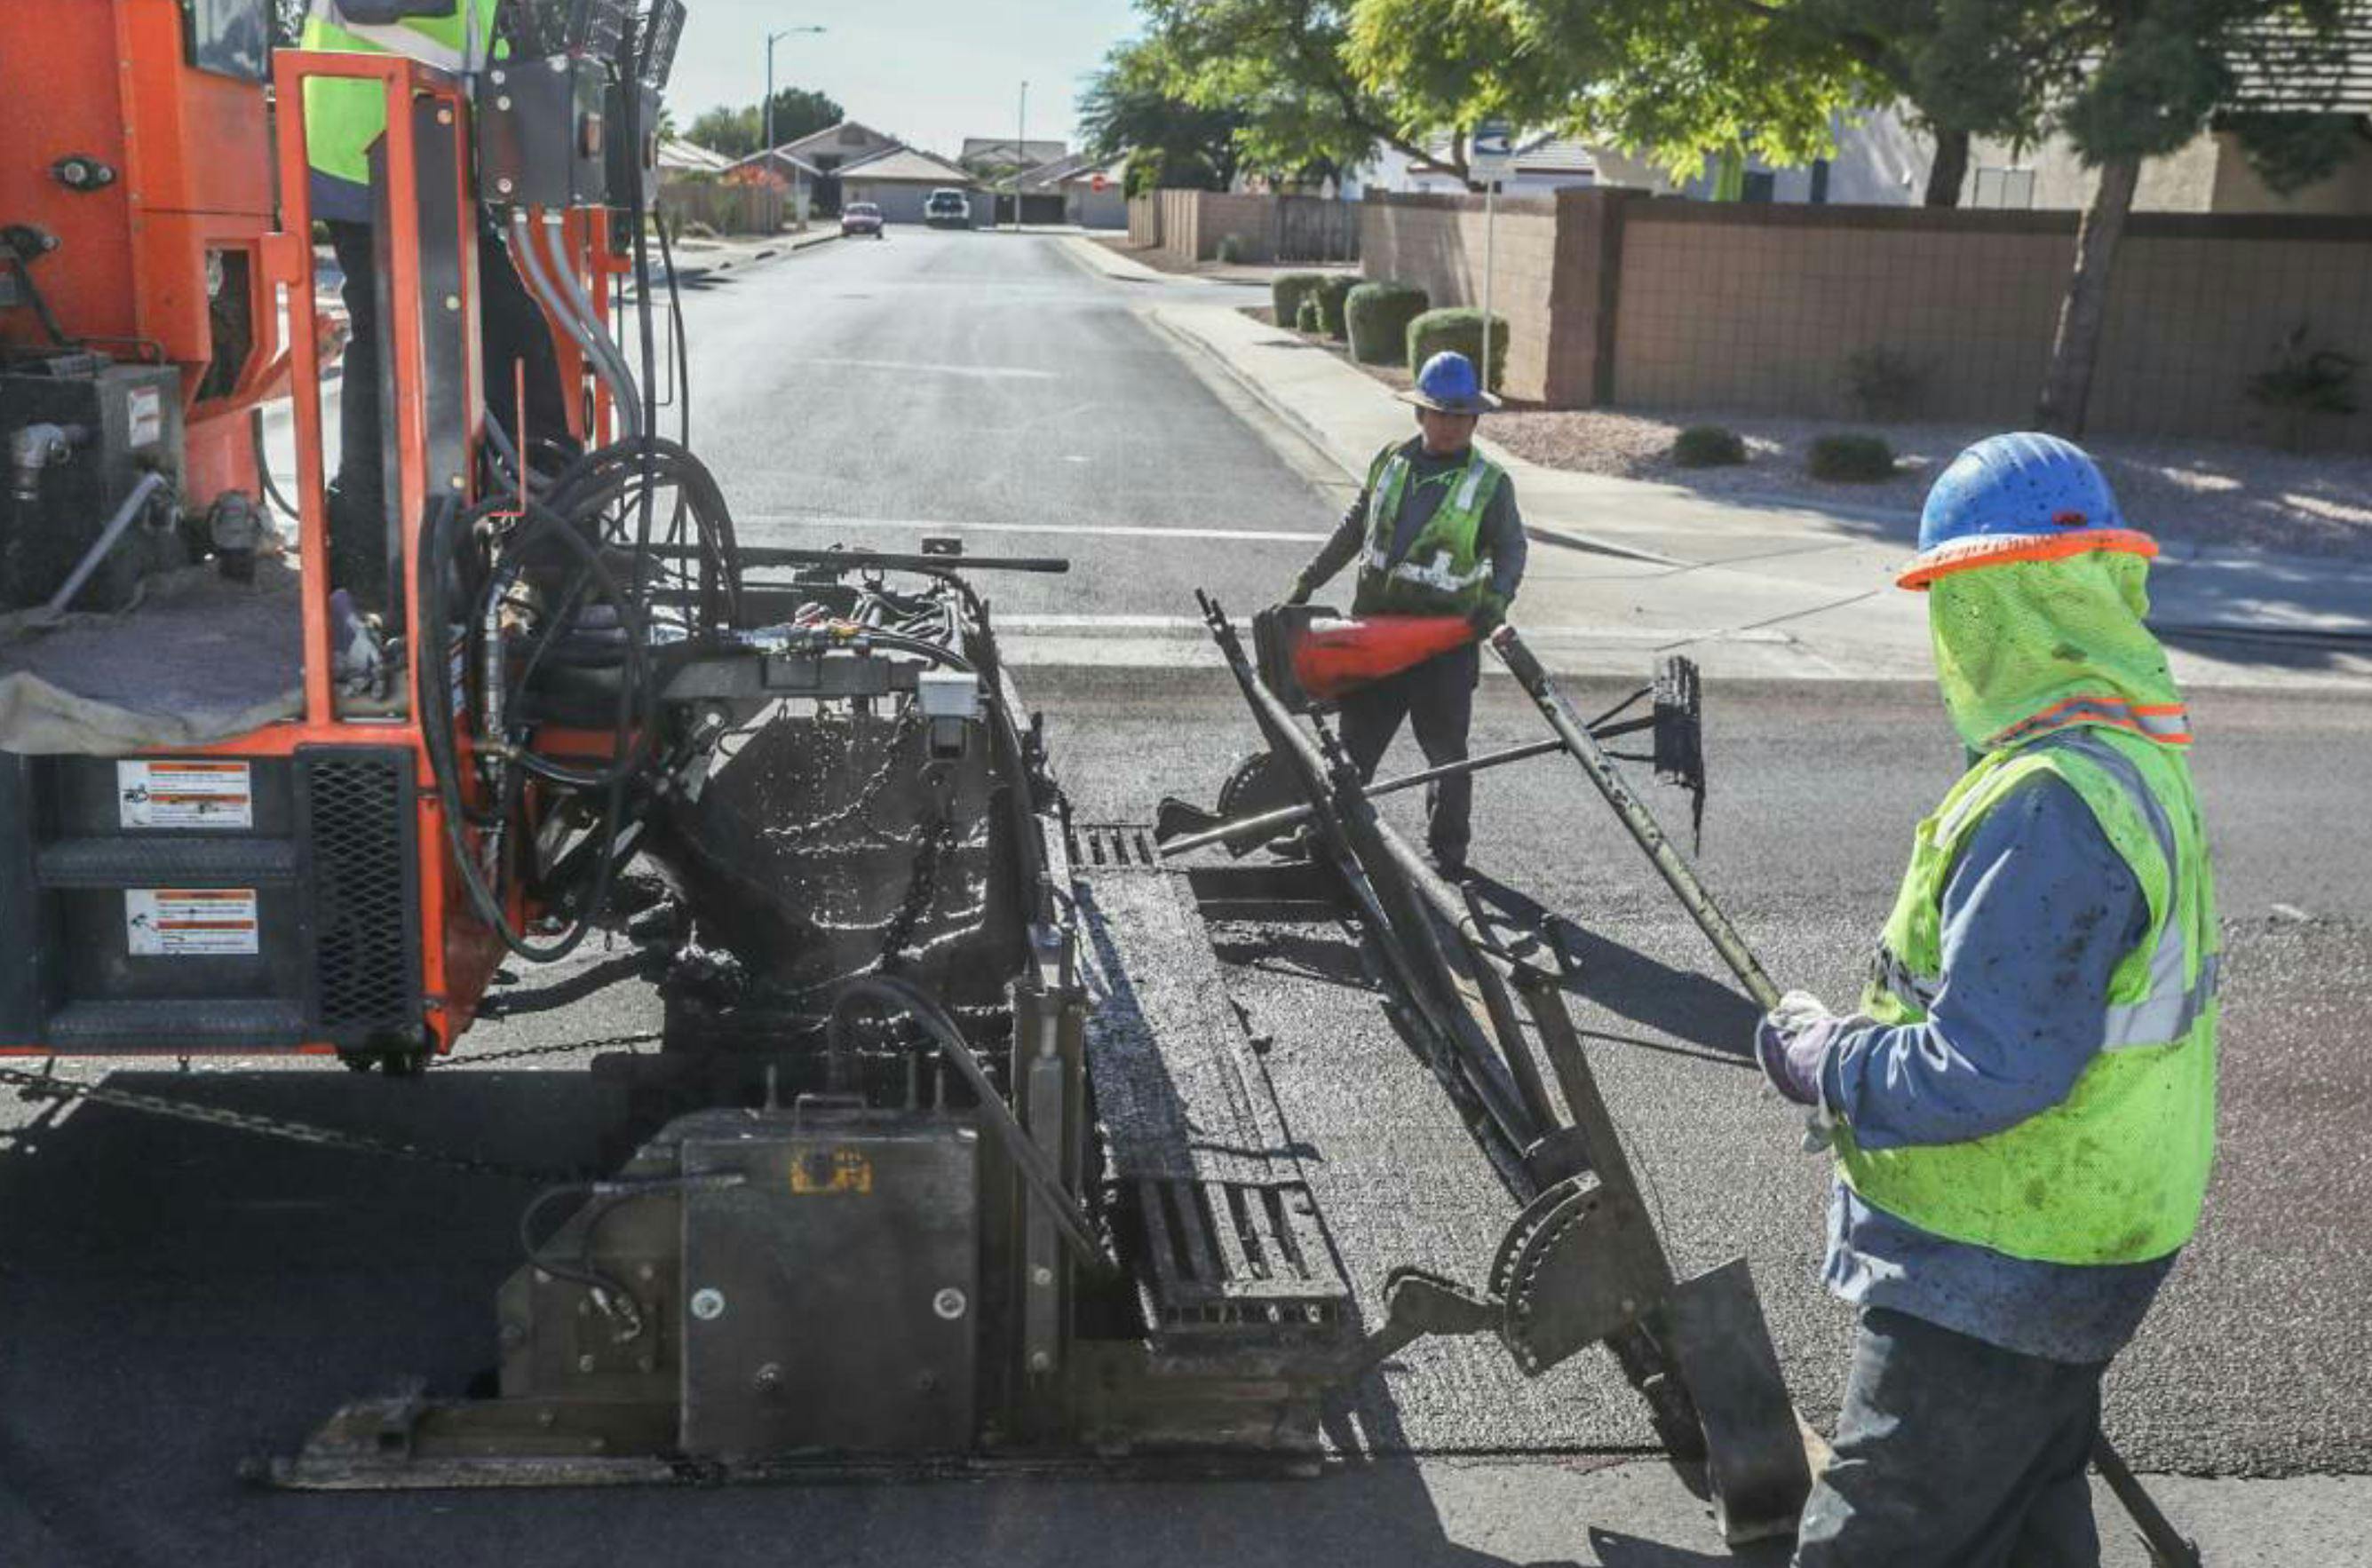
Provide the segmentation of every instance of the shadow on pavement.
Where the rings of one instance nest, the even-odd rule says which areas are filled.
[[[1528,895],[1483,875],[1473,875],[1465,885],[1471,898],[1491,916],[1536,935],[1553,951],[1570,993],[1622,1018],[1729,1058],[1748,1059],[1759,1010],[1745,994],[1698,972],[1674,968],[1549,910]]]

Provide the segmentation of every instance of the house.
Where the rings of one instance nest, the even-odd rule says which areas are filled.
[[[1518,135],[1512,172],[1498,187],[1505,195],[1537,195],[1571,186],[1587,186],[1608,181],[1600,172],[1601,155],[1579,141],[1540,134]],[[1460,193],[1469,189],[1449,168],[1450,146],[1448,138],[1436,138],[1426,145],[1435,159],[1419,159],[1399,149],[1385,147],[1376,160],[1340,181],[1340,193],[1344,200],[1358,200],[1368,188],[1400,193]]]
[[[902,147],[900,140],[852,120],[843,120],[742,160],[769,168],[787,185],[796,182],[798,168],[806,170],[814,210],[831,215],[839,211],[843,198],[838,172],[847,166]]]
[[[1082,152],[1032,168],[1019,178],[1024,222],[1068,223],[1089,228],[1126,228],[1127,206],[1124,192],[1126,156],[1100,159]]]
[[[921,151],[901,145],[860,162],[843,165],[837,179],[842,203],[867,202],[878,206],[888,223],[924,224],[924,204],[933,191],[950,187],[963,192],[970,203],[973,226],[986,226],[992,220],[992,201],[972,173],[950,162]]]
[[[1061,161],[1068,155],[1067,144],[1059,140],[1017,140],[1012,137],[965,137],[956,161],[984,180],[997,182],[1010,178],[1017,169],[1029,170]]]
[[[681,138],[663,137],[658,144],[657,161],[660,170],[694,175],[722,176],[737,160],[698,144]]]
[[[719,178],[727,184],[765,184],[779,192],[795,221],[803,225],[819,204],[819,186],[824,175],[816,167],[782,147],[751,154],[728,165]]]
[[[2177,152],[2145,161],[2133,203],[2136,211],[2211,214],[2372,215],[2372,4],[2358,4],[2343,25],[2343,44],[2330,56],[2301,46],[2285,48],[2279,34],[2268,47],[2234,60],[2235,80],[2225,107],[2233,112],[2333,112],[2356,116],[2358,132],[2354,157],[2333,175],[2303,190],[2277,194],[2250,168],[2238,136],[2222,125],[2212,126]],[[1910,126],[1902,111],[1889,108],[1838,124],[1836,155],[1803,169],[1749,164],[1742,172],[1738,200],[1913,205],[1923,201],[1933,157],[1932,141]],[[2076,210],[2088,205],[2099,180],[2064,137],[2030,145],[1974,139],[1959,201],[1969,208]],[[1720,181],[1712,168],[1680,189],[1685,195],[1710,196]]]

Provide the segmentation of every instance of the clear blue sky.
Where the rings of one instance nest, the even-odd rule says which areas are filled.
[[[716,103],[754,104],[763,96],[765,33],[797,25],[822,24],[824,34],[786,36],[774,47],[776,85],[820,88],[843,104],[849,117],[918,146],[952,157],[965,136],[1014,135],[1021,81],[1028,80],[1027,134],[1030,138],[1075,141],[1074,101],[1083,81],[1110,47],[1139,30],[1128,0],[689,0],[689,18],[667,98],[680,126]]]

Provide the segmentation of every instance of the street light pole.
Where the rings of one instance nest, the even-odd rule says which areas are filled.
[[[1026,114],[1028,81],[1024,79],[1020,82],[1019,101],[1017,111],[1014,172],[1011,178],[1015,233],[1018,234],[1022,228],[1020,180],[1026,160]]]
[[[774,46],[780,39],[796,34],[820,34],[827,29],[819,25],[788,28],[767,34],[765,41],[765,95],[762,108],[762,151],[770,155],[774,145],[773,130],[773,122],[774,82],[773,63]],[[773,172],[769,157],[769,173]]]

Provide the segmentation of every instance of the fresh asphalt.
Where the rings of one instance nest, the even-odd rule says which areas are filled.
[[[1013,1485],[561,1495],[291,1496],[240,1489],[239,1458],[288,1448],[332,1405],[420,1376],[450,1392],[492,1358],[492,1289],[514,1263],[519,1188],[87,1108],[58,1114],[7,1101],[0,1168],[0,1563],[462,1562],[1042,1561],[1124,1549],[1141,1562],[1698,1563],[1724,1561],[1685,1494],[1633,1534],[1584,1473],[1645,1441],[1632,1399],[1594,1352],[1529,1386],[1484,1342],[1421,1346],[1400,1357],[1335,1423],[1353,1449],[1432,1457],[1296,1485]],[[754,541],[897,544],[901,521],[1172,530],[1062,535],[1076,572],[997,588],[1015,614],[1097,618],[1116,639],[1208,584],[1245,609],[1268,598],[1308,546],[1196,537],[1184,530],[1313,531],[1330,497],[1134,316],[1128,288],[1086,276],[1048,239],[900,233],[885,245],[836,245],[739,274],[693,296],[695,434]],[[2228,955],[2222,1159],[2206,1226],[2112,1384],[2109,1425],[2142,1468],[2252,1477],[2372,1473],[2372,1384],[2361,1346],[2372,1175],[2360,1131],[2372,1073],[2358,1044],[2372,1001],[2372,852],[2354,825],[2372,766],[2372,707],[2324,697],[2218,691],[2199,696],[2197,765],[2217,850]],[[1821,1172],[1740,1058],[1750,1011],[1579,777],[1551,759],[1482,781],[1475,857],[1494,900],[1549,910],[1596,1063],[1683,1270],[1749,1257],[1799,1403],[1818,1422],[1832,1411],[1849,1320],[1816,1286]],[[1898,875],[1909,828],[1951,779],[1958,754],[1929,693],[1907,683],[1713,683],[1706,694],[1712,792],[1701,865],[1775,975],[1846,1001]],[[1509,1211],[1326,929],[1226,933],[1230,978],[1297,1140],[1308,1145],[1342,1249],[1370,1311],[1379,1266],[1409,1260],[1473,1278]],[[589,1157],[604,1106],[569,1056],[526,1070],[441,1071],[408,1084],[314,1070],[114,1071],[113,1080],[538,1166]],[[1148,667],[1037,668],[1028,682],[1082,820],[1144,820],[1165,792],[1205,799],[1252,731],[1223,676]],[[656,1019],[650,992],[599,950],[554,972],[521,974],[463,1053],[634,1030]],[[1477,744],[1533,738],[1538,721],[1501,684],[1485,691]],[[1584,705],[1619,689],[1577,682]]]

